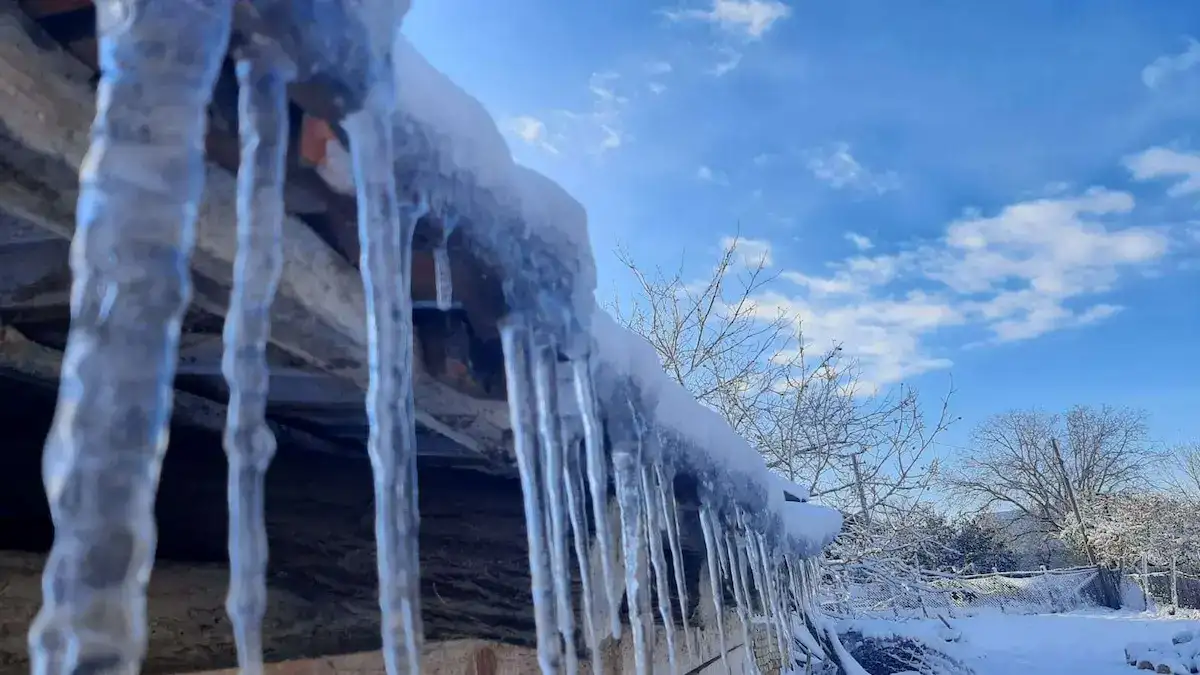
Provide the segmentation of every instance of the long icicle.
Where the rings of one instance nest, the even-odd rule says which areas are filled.
[[[582,606],[584,617],[585,643],[589,652],[592,673],[600,673],[602,668],[598,640],[598,632],[599,628],[596,624],[594,590],[588,545],[590,539],[584,494],[585,494],[583,462],[581,443],[564,444],[567,450],[564,460],[564,482],[574,543],[574,549],[581,579]]]
[[[706,549],[710,581],[710,588],[713,598],[721,655],[721,660],[727,673],[732,673],[728,657],[728,652],[724,622],[724,615],[723,592],[721,581],[720,554],[713,521],[714,516],[710,507],[702,504],[700,508],[699,516]]]
[[[741,573],[743,556],[737,542],[737,535],[734,527],[727,531],[724,543],[728,549],[728,556],[734,569],[730,575],[734,591],[735,601],[746,647],[744,651],[748,670],[752,673],[757,672],[756,656],[753,651],[753,644],[750,634],[750,611],[748,591],[745,585],[745,577]]]
[[[808,615],[811,610],[808,604],[805,592],[797,577],[792,560],[788,558],[787,563],[789,580],[796,605],[796,616],[790,624],[793,628],[792,634],[800,643],[807,653],[810,662],[814,657],[822,660],[826,658],[825,652],[811,632],[808,627]]]
[[[675,497],[673,472],[668,470],[660,463],[655,465],[661,514],[666,526],[671,554],[671,563],[675,581],[679,608],[681,614],[685,646],[689,657],[695,656],[695,648],[688,613],[689,604],[684,569],[684,560],[680,540],[677,503]]]
[[[170,4],[155,0],[98,0],[96,4],[101,76],[89,150],[81,166],[76,230],[71,249],[71,325],[63,358],[56,414],[43,453],[43,479],[56,535],[42,577],[43,605],[30,630],[31,672],[37,675],[94,672],[138,672],[147,647],[146,589],[156,545],[154,506],[162,460],[166,451],[181,322],[191,294],[189,268],[194,226],[204,186],[204,143],[207,105],[230,36],[232,0]]]
[[[391,73],[378,79],[363,110],[349,115],[343,123],[350,141],[357,193],[360,264],[366,299],[370,380],[367,396],[367,410],[370,427],[368,453],[372,464],[376,513],[377,556],[384,658],[389,674],[420,672],[422,634],[419,581],[415,411],[413,393],[413,331],[411,305],[411,244],[417,221],[428,209],[426,202],[399,205],[393,160],[394,147],[392,117],[396,101],[390,90]]]
[[[787,645],[791,642],[785,635],[785,627],[783,623],[779,595],[775,583],[777,576],[768,556],[764,539],[761,533],[753,533],[754,544],[757,548],[763,569],[763,576],[767,594],[768,606],[768,619],[776,625],[776,634],[781,658],[786,654],[790,653],[790,649]]]
[[[613,448],[612,455],[616,491],[620,517],[622,548],[625,572],[625,588],[637,675],[648,675],[647,639],[640,595],[644,574],[641,557],[644,540],[642,509],[643,498],[640,493],[642,454],[641,431],[635,428],[638,423],[633,401],[622,395],[615,403],[621,410],[613,411],[616,423],[612,425]]]
[[[234,270],[234,283],[224,329],[223,371],[230,391],[224,442],[228,458],[228,484],[230,583],[226,607],[233,629],[241,675],[259,675],[263,666],[262,622],[266,611],[268,546],[265,520],[264,477],[276,450],[276,441],[265,420],[270,374],[265,354],[270,332],[270,311],[283,267],[282,243],[283,199],[288,132],[287,87],[294,70],[276,45],[250,44],[238,58],[240,163],[238,175],[237,212],[238,246]]]
[[[542,502],[536,434],[536,402],[528,348],[530,330],[523,317],[509,317],[500,328],[503,349],[511,424],[514,436],[514,446],[522,487],[537,641],[539,666],[544,675],[558,674],[560,664],[560,655],[555,632],[553,588],[550,573]]]
[[[542,488],[549,519],[549,546],[558,630],[563,642],[566,672],[571,675],[578,672],[578,659],[575,647],[574,611],[572,606],[571,577],[569,568],[566,511],[563,494],[564,481],[562,432],[560,421],[561,414],[557,386],[557,348],[547,345],[530,345],[535,358],[534,368],[539,430],[543,460]]]
[[[612,533],[608,516],[608,476],[604,434],[597,409],[591,365],[587,359],[574,359],[572,363],[577,402],[581,414],[584,432],[586,465],[593,516],[601,562],[601,572],[604,583],[604,597],[607,601],[607,615],[610,621],[610,633],[613,639],[620,639],[621,627],[619,612],[620,602],[617,590],[615,569],[612,561],[613,551]]]
[[[662,525],[656,495],[658,491],[654,474],[657,467],[656,462],[653,466],[644,464],[642,470],[642,489],[650,559],[653,568],[658,610],[663,624],[667,646],[670,672],[674,674],[678,671],[674,621],[671,609],[669,588],[670,584],[667,574],[662,539]]]

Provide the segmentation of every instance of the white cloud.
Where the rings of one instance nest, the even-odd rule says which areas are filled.
[[[521,115],[510,120],[505,130],[518,139],[552,154],[575,155],[582,154],[601,155],[624,146],[631,138],[624,128],[623,117],[630,99],[621,93],[622,80],[618,73],[607,71],[592,73],[587,84],[593,102],[589,110],[555,110],[552,115],[544,116]]]
[[[549,141],[546,126],[542,120],[535,117],[526,115],[513,118],[509,121],[507,127],[510,132],[525,143],[555,155],[559,154],[559,149]]]
[[[654,82],[650,82],[647,86],[651,93],[658,95],[666,91],[666,86],[660,83]]]
[[[882,386],[934,369],[950,367],[951,361],[931,346],[950,326],[986,331],[992,343],[1032,339],[1050,332],[1095,324],[1123,311],[1121,306],[1098,300],[1116,288],[1124,273],[1151,270],[1167,255],[1171,234],[1161,228],[1124,225],[1134,207],[1134,198],[1127,193],[1094,188],[1080,193],[1014,203],[989,216],[974,211],[948,224],[938,239],[912,245],[899,252],[869,256],[855,255],[831,264],[826,274],[809,274],[795,270],[783,270],[778,277],[796,287],[777,286],[757,299],[763,316],[774,316],[780,308],[800,317],[807,339],[821,347],[836,341],[863,364],[865,378]]]
[[[1168,193],[1172,196],[1179,196],[1200,192],[1200,153],[1186,153],[1163,147],[1154,147],[1125,159],[1125,165],[1135,180],[1143,181],[1167,179],[1177,179],[1176,183],[1169,188]]]
[[[862,251],[870,250],[874,245],[872,241],[867,237],[853,232],[846,232],[844,236],[848,241],[854,245],[857,250]]]
[[[774,262],[772,245],[767,241],[763,240],[726,236],[721,241],[722,250],[728,251],[733,248],[738,263],[746,268],[770,267]]]
[[[1188,36],[1186,49],[1178,54],[1160,56],[1142,70],[1141,77],[1146,87],[1156,89],[1173,76],[1186,72],[1200,64],[1200,42]]]
[[[836,189],[853,189],[880,195],[899,188],[899,177],[893,172],[889,171],[880,173],[872,171],[860,163],[851,153],[849,145],[845,143],[836,143],[823,151],[810,151],[807,167],[814,177]]]
[[[668,18],[676,21],[687,20],[699,20],[709,22],[737,35],[754,40],[761,38],[777,22],[790,16],[792,11],[789,6],[778,0],[712,0],[711,9],[697,9],[667,10],[663,12]]]

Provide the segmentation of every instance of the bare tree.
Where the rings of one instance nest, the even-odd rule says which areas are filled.
[[[617,254],[638,284],[633,298],[613,300],[609,308],[619,322],[648,341],[657,351],[665,371],[699,400],[724,416],[736,431],[762,452],[770,468],[793,482],[804,484],[826,504],[865,514],[868,522],[874,512],[900,504],[915,504],[937,473],[937,464],[925,457],[935,438],[951,423],[946,396],[936,419],[927,419],[916,390],[903,386],[882,395],[860,393],[858,362],[844,356],[841,346],[834,344],[818,352],[804,339],[800,318],[781,311],[766,311],[755,299],[773,279],[767,257],[746,260],[735,239],[724,248],[710,274],[701,281],[687,281],[681,271],[645,270],[623,249]]]
[[[1161,480],[1165,488],[1176,492],[1183,498],[1193,501],[1200,501],[1200,443],[1192,443],[1180,444],[1170,451],[1170,461],[1166,463],[1164,475]]]
[[[1073,516],[1070,501],[1071,489],[1080,501],[1090,501],[1099,496],[1146,485],[1155,462],[1162,455],[1149,443],[1145,412],[1128,408],[1075,406],[1064,414],[1053,414],[1037,410],[1010,411],[990,418],[974,430],[972,450],[962,456],[948,481],[952,489],[979,502],[982,507],[1002,505],[1014,508],[1026,516],[1044,534],[1059,533],[1068,527]],[[1056,440],[1062,456],[1060,463],[1051,440]]]

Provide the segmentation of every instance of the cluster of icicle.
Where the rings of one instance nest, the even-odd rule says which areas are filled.
[[[709,451],[719,423],[696,424],[699,407],[660,378],[649,377],[637,350],[593,304],[594,274],[585,236],[550,224],[561,217],[583,223],[582,210],[552,182],[514,166],[498,169],[449,152],[403,107],[411,99],[412,52],[397,32],[404,6],[388,0],[311,2],[322,11],[344,4],[371,46],[359,106],[343,122],[353,158],[369,336],[368,447],[374,478],[383,649],[388,673],[418,673],[422,646],[417,537],[418,523],[411,306],[411,241],[418,220],[433,209],[444,229],[436,252],[439,307],[451,306],[447,240],[458,228],[477,254],[501,270],[511,312],[502,329],[516,457],[523,486],[539,658],[543,673],[579,672],[578,632],[598,673],[600,639],[621,633],[620,592],[624,586],[638,674],[650,673],[651,586],[674,671],[680,650],[697,650],[684,577],[679,509],[673,492],[676,471],[701,477],[700,517],[722,645],[725,590],[731,589],[744,638],[752,615],[767,617],[779,650],[793,660],[839,657],[840,646],[812,609],[813,557],[824,542],[785,518],[759,467],[739,467]],[[203,185],[206,105],[230,39],[234,0],[97,0],[101,71],[92,145],[81,169],[77,232],[72,251],[72,318],[55,421],[45,451],[44,480],[57,533],[43,579],[44,604],[30,632],[32,671],[38,674],[137,672],[147,648],[146,586],[155,550],[154,500],[167,437],[180,324],[190,296],[189,257]],[[266,425],[268,317],[280,273],[287,122],[286,88],[298,69],[276,44],[264,39],[240,47],[237,56],[241,150],[237,203],[238,250],[225,333],[224,371],[231,393],[225,441],[229,462],[230,612],[242,674],[262,672],[267,552],[262,487],[276,444]],[[576,626],[572,576],[582,581],[582,626]],[[609,484],[616,486],[617,535],[608,523]],[[518,199],[496,197],[498,180],[517,187]],[[276,13],[289,1],[253,2]]]

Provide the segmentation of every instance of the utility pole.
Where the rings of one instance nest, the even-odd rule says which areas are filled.
[[[1100,567],[1098,558],[1091,544],[1075,493],[1069,477],[1063,457],[1056,438],[1051,438],[1050,443],[1057,462],[1065,491],[1080,531],[1085,551],[1091,566],[1096,567],[1100,586],[1111,608],[1119,609],[1121,604],[1120,599],[1105,570]]]
[[[871,524],[871,516],[868,508],[866,495],[861,473],[859,454],[855,453],[851,455],[852,465],[856,487],[864,520],[864,524],[869,528]]]
[[[1056,438],[1051,438],[1050,443],[1058,465],[1064,489],[1068,497],[1069,502],[1080,530],[1086,554],[1091,565],[1098,565],[1098,560],[1094,550],[1091,545],[1074,490],[1068,475],[1066,467]]]

